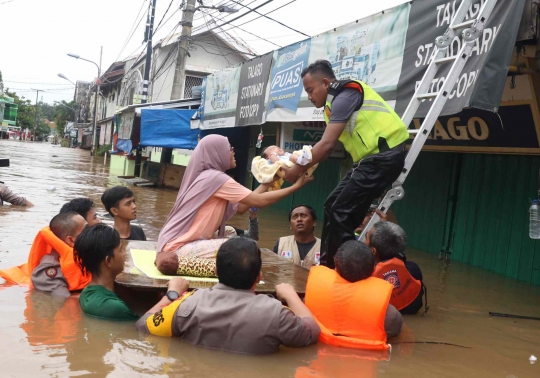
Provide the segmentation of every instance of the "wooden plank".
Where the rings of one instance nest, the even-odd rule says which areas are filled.
[[[275,294],[275,285],[282,283],[288,283],[292,285],[295,290],[300,296],[304,296],[309,270],[293,263],[288,259],[281,258],[271,251],[267,249],[261,249],[263,262],[262,267],[264,284],[257,285],[256,289],[256,293],[263,294]],[[134,266],[131,257],[130,249],[155,250],[157,243],[153,241],[123,241],[126,245],[124,256],[125,259],[124,272],[116,277],[116,284],[125,287],[138,290],[164,292],[167,287],[167,280],[149,278],[145,275],[138,275],[129,273]],[[212,287],[216,283],[190,281],[190,289],[199,289]]]
[[[10,166],[10,162],[9,159],[0,159],[0,167],[8,167]]]

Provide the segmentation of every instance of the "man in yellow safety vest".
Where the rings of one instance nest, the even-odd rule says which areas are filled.
[[[405,143],[409,136],[405,125],[391,107],[371,88],[363,82],[354,80],[336,80],[331,64],[325,60],[317,60],[302,71],[303,84],[309,100],[318,108],[324,107],[324,114],[327,126],[321,140],[312,148],[312,162],[306,166],[297,165],[287,170],[286,179],[292,182],[312,166],[327,158],[339,139],[353,159],[354,165],[326,200],[324,207],[324,218],[322,240],[321,263],[334,269],[334,256],[339,246],[346,241],[355,239],[354,231],[362,222],[373,200],[380,196],[383,192],[399,175],[404,166],[405,152]]]

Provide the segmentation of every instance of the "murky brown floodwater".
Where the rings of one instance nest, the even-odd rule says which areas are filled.
[[[179,340],[139,335],[132,324],[118,323],[94,319],[82,315],[76,299],[62,301],[45,294],[29,291],[24,287],[0,284],[0,346],[1,376],[78,376],[91,374],[99,376],[260,377],[479,377],[540,377],[540,363],[531,365],[528,360],[530,355],[540,356],[540,321],[489,318],[488,311],[534,316],[540,316],[540,289],[458,263],[447,265],[438,261],[436,256],[410,250],[410,259],[419,262],[429,291],[430,310],[426,316],[409,316],[405,318],[407,327],[399,338],[392,340],[393,350],[389,361],[379,361],[376,355],[325,347],[321,345],[303,349],[283,349],[279,354],[268,356],[244,356],[193,347]],[[65,202],[77,196],[88,196],[97,203],[100,213],[105,213],[99,198],[105,188],[122,183],[110,175],[101,158],[90,158],[88,152],[44,144],[0,140],[0,158],[11,158],[11,168],[0,168],[0,181],[4,181],[16,192],[26,195],[37,206],[28,209],[5,206],[0,209],[0,269],[23,263],[36,232],[47,224]],[[174,191],[132,187],[139,205],[139,220],[149,238],[155,239],[177,195]],[[262,233],[261,246],[271,248],[278,237],[289,233],[285,213],[264,209],[259,214]],[[232,224],[241,228],[247,224],[247,216],[233,218]],[[468,347],[416,343],[428,341],[452,343]]]

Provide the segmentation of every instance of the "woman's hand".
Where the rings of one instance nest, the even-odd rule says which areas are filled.
[[[304,174],[305,175],[300,176],[292,186],[297,188],[298,189],[302,188],[304,186],[308,183],[314,180],[314,178],[313,176],[309,176],[309,177]]]

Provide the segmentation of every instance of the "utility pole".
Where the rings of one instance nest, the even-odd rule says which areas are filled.
[[[194,15],[196,8],[195,9],[196,0],[187,0],[183,13],[182,22],[181,20],[182,30],[179,41],[179,45],[176,63],[175,73],[173,81],[171,100],[176,99],[180,99],[183,97],[185,82],[185,77],[186,57],[189,56],[188,48],[191,37]]]
[[[33,141],[36,141],[36,130],[38,126],[39,119],[38,114],[38,102],[39,92],[43,92],[43,90],[31,89],[36,91],[36,95],[35,112],[35,125],[33,133]]]
[[[144,104],[148,102],[148,90],[150,71],[152,60],[153,43],[152,42],[155,12],[156,4],[156,0],[152,0],[151,7],[149,10],[145,35],[145,39],[147,43],[146,57],[144,74],[143,81],[143,85],[141,103]],[[134,171],[135,177],[140,176],[141,164],[142,156],[141,151],[142,147],[139,145],[136,150],[136,155]]]
[[[91,156],[96,156],[97,154],[98,143],[97,138],[97,111],[99,98],[100,86],[101,67],[102,59],[102,54],[103,48],[101,45],[100,56],[100,63],[98,69],[98,76],[96,80],[96,87],[94,103],[93,128],[93,132],[91,152]]]

